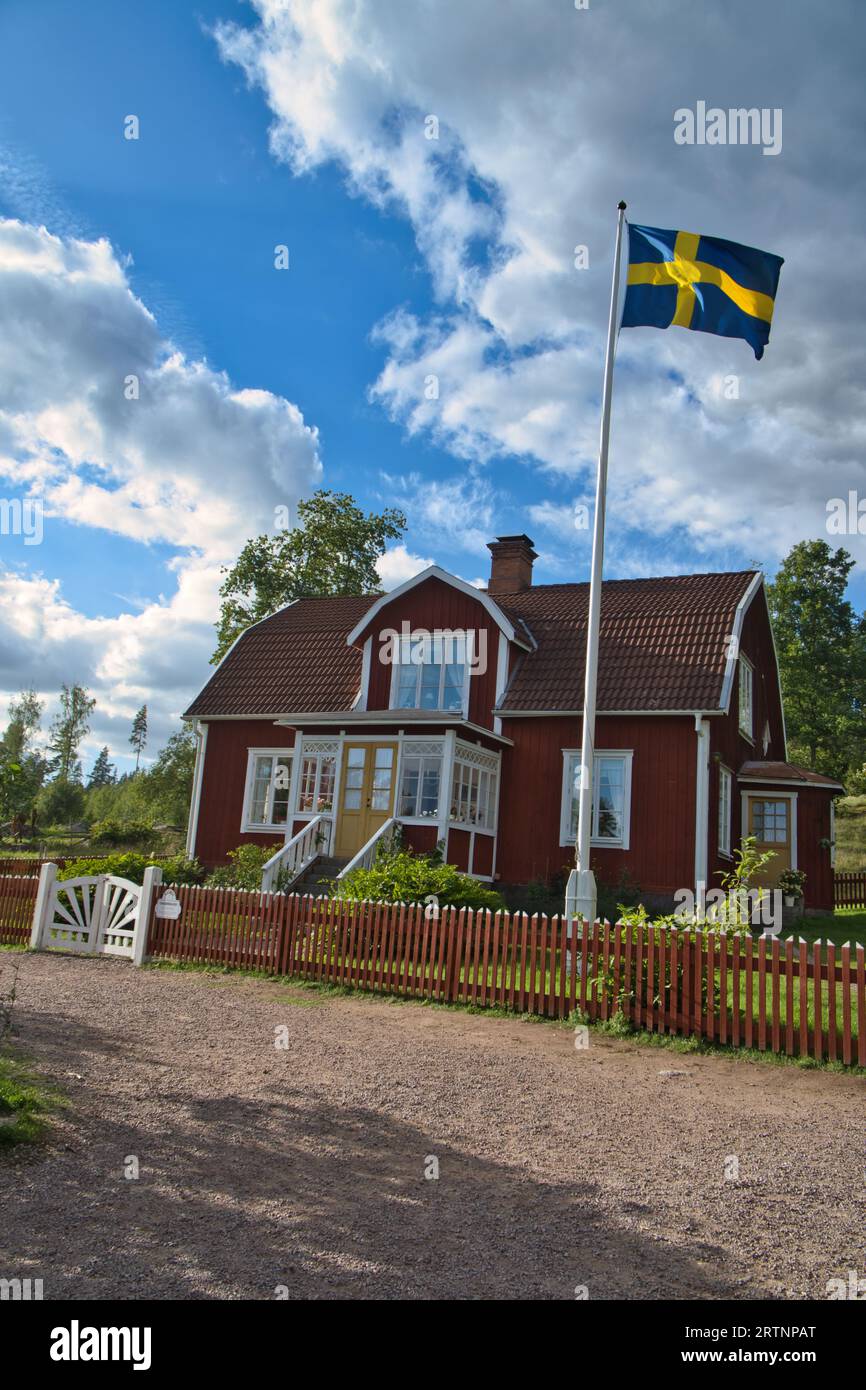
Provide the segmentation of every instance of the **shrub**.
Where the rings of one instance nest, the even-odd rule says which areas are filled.
[[[112,848],[125,847],[145,851],[152,850],[160,844],[162,837],[152,826],[144,822],[134,821],[125,822],[110,819],[106,819],[92,824],[90,835],[90,841],[93,848]]]
[[[368,900],[391,902],[422,902],[429,897],[435,897],[440,907],[452,906],[497,911],[505,907],[502,895],[443,861],[439,852],[423,855],[399,847],[381,850],[370,869],[358,868],[337,884],[336,896],[352,900]]]
[[[139,885],[143,883],[144,870],[149,864],[158,862],[163,872],[163,882],[181,885],[202,883],[206,872],[196,859],[189,859],[183,855],[176,855],[158,861],[141,853],[131,851],[95,858],[80,858],[68,861],[58,874],[58,879],[62,880],[79,877],[107,874],[125,878]]]
[[[228,853],[229,864],[220,867],[211,872],[207,879],[207,887],[231,887],[255,891],[259,890],[264,866],[275,852],[277,845],[263,846],[247,842]]]

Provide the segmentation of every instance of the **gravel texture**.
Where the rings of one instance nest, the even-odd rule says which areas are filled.
[[[866,1268],[862,1078],[677,1053],[592,1034],[589,1049],[577,1050],[569,1028],[360,997],[329,997],[284,982],[134,968],[127,962],[38,955],[22,960],[15,1017],[19,1044],[69,1099],[46,1145],[0,1157],[0,1277],[42,1277],[46,1298],[269,1299],[283,1285],[291,1298],[572,1299],[583,1285],[591,1299],[825,1298],[827,1279]],[[739,1182],[724,1180],[726,1158],[739,1159]],[[123,1177],[130,1154],[141,1164],[137,1181]],[[274,1046],[281,1026],[287,1046]]]

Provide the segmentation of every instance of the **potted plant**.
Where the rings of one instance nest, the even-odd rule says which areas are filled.
[[[803,888],[806,878],[805,871],[787,869],[779,875],[778,886],[784,896],[785,905],[792,908],[803,896]]]

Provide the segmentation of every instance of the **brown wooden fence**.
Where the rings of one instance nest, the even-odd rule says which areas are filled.
[[[850,872],[835,872],[834,877],[834,908],[866,908],[866,870]]]
[[[0,944],[27,944],[30,939],[36,897],[38,889],[38,878],[2,875],[0,879]]]
[[[578,1013],[602,1022],[620,1013],[637,1027],[659,1033],[696,1035],[717,1043],[866,1066],[866,967],[863,947],[800,942],[597,923],[574,928],[570,944],[566,919],[446,908],[435,918],[423,906],[338,902],[330,899],[183,887],[176,889],[182,914],[175,921],[151,917],[147,950],[150,958],[252,969],[401,996],[508,1009],[562,1019]]]

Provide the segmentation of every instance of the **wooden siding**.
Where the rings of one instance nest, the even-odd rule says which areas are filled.
[[[294,734],[292,730],[274,725],[271,720],[210,721],[208,728],[198,823],[194,853],[204,864],[211,866],[225,863],[228,851],[244,843],[279,846],[285,838],[281,833],[241,833],[248,749],[252,747],[294,748]]]
[[[487,633],[487,665],[484,674],[473,675],[470,682],[469,720],[483,727],[492,729],[500,630],[480,602],[435,578],[431,578],[399,597],[382,609],[370,628],[362,636],[360,644],[371,635],[372,643],[367,709],[389,709],[392,667],[379,658],[383,630],[392,629],[399,633],[404,619],[414,629],[422,628],[432,632],[437,629],[472,630]]]
[[[693,885],[696,745],[693,719],[685,717],[614,717],[598,719],[596,742],[597,749],[633,749],[629,851],[592,847],[591,864],[601,882],[616,884],[625,872],[645,892],[669,894]],[[538,879],[546,880],[574,866],[574,847],[560,845],[560,831],[563,748],[580,749],[581,719],[568,717],[504,719],[503,734],[514,740],[514,747],[504,753],[500,802],[497,874],[502,882],[519,884]]]

